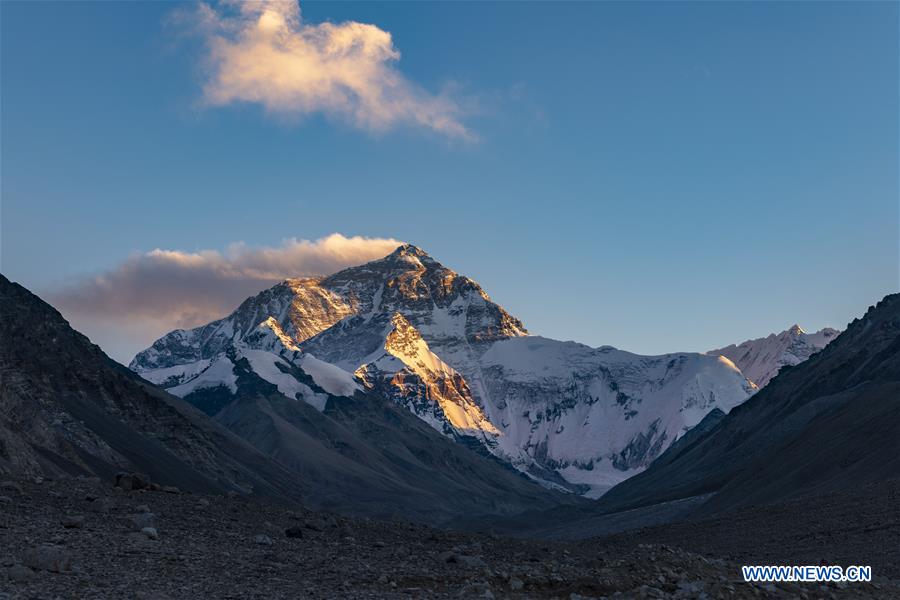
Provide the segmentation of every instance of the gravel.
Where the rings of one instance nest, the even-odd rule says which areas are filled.
[[[40,485],[24,482],[11,505],[5,505],[0,522],[0,598],[85,598],[100,599],[139,598],[493,598],[717,598],[900,598],[899,582],[882,579],[867,585],[752,585],[741,582],[739,564],[687,551],[674,545],[618,542],[608,547],[603,541],[563,542],[511,539],[493,535],[443,531],[400,520],[387,522],[343,517],[245,497],[203,496],[142,489],[115,492],[111,483],[88,480],[45,481]],[[152,515],[156,524],[135,530],[135,516]],[[71,515],[85,516],[82,527],[65,527],[63,521]],[[154,512],[134,513],[143,504]],[[106,511],[90,510],[100,502]]]

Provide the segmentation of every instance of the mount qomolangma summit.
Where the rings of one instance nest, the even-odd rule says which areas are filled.
[[[640,356],[607,346],[596,348],[529,335],[523,323],[494,302],[476,282],[447,268],[416,246],[404,245],[386,257],[321,278],[289,279],[244,301],[231,315],[196,329],[172,331],[133,359],[130,368],[221,420],[225,409],[234,420],[233,400],[241,395],[241,369],[275,386],[281,395],[323,410],[329,400],[293,373],[299,367],[322,390],[338,394],[355,386],[392,398],[442,433],[485,450],[549,486],[595,495],[645,468],[672,443],[714,409],[727,412],[751,396],[756,388],[728,358],[698,353]]]

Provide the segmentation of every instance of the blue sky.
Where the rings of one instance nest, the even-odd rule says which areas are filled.
[[[316,240],[333,233],[406,240],[476,280],[535,334],[646,353],[708,349],[800,324],[806,328],[841,327],[887,293],[898,292],[898,4],[894,3],[302,3],[302,26],[357,21],[390,33],[399,56],[390,66],[423,106],[447,100],[464,137],[404,115],[373,128],[325,107],[280,111],[247,98],[209,103],[209,50],[191,20],[197,6],[168,3],[0,3],[2,22],[2,149],[2,272],[49,297],[156,248],[185,251],[224,250],[232,243],[274,247],[291,238]],[[134,333],[127,341],[95,327],[103,315],[82,318],[63,311],[120,360],[149,341]]]

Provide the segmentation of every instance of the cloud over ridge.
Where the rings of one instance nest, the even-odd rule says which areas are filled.
[[[327,274],[385,256],[403,242],[389,238],[349,237],[335,233],[314,241],[289,239],[276,247],[252,247],[242,243],[233,244],[225,251],[207,250],[196,252],[158,249],[130,257],[114,268],[96,276],[82,279],[48,294],[48,300],[106,350],[121,360],[129,358],[128,354],[148,345],[159,335],[176,328],[191,328],[224,316],[236,308],[241,301],[286,278]]]
[[[214,7],[204,3],[190,13],[179,13],[179,19],[190,23],[202,36],[206,46],[204,100],[209,105],[222,106],[240,102],[258,104],[268,112],[288,116],[304,116],[319,113],[342,120],[360,129],[381,132],[403,124],[423,127],[452,138],[473,139],[473,133],[460,121],[463,111],[459,104],[446,93],[432,94],[405,78],[394,66],[401,56],[393,43],[391,34],[374,25],[355,22],[309,24],[303,20],[298,2],[291,0],[266,0],[257,2],[224,1]]]

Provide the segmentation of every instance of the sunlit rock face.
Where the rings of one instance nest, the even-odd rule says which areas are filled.
[[[384,329],[385,333],[381,351],[377,350],[364,359],[365,363],[354,372],[369,389],[376,390],[394,399],[447,435],[473,436],[489,443],[498,433],[473,397],[466,381],[461,375],[432,352],[418,331],[399,313],[394,313]],[[375,322],[380,323],[386,320],[384,315]]]
[[[282,360],[309,374],[319,387],[327,383],[351,396],[355,389],[373,390],[390,397],[448,436],[481,447],[548,485],[595,496],[642,469],[686,431],[716,407],[726,413],[756,390],[732,362],[719,356],[685,353],[645,357],[606,347],[598,348],[531,336],[521,322],[492,300],[476,282],[447,268],[415,246],[403,245],[387,257],[322,278],[290,279],[247,300],[230,316],[193,330],[172,332],[136,356],[130,367],[155,383],[175,384],[171,391],[210,389],[228,390],[232,378],[220,358],[228,351],[249,357],[246,363],[299,400],[321,403],[317,396],[284,380],[291,373]]]

